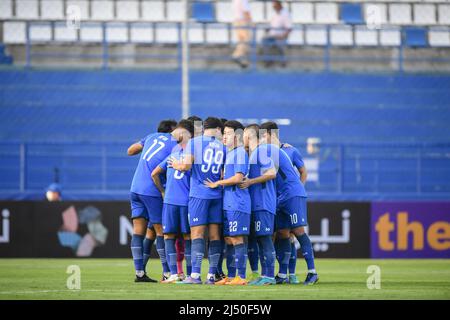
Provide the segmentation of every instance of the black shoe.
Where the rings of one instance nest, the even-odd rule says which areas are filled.
[[[161,282],[166,280],[170,277],[167,277],[167,276],[163,274],[161,280]]]
[[[233,58],[233,61],[239,65],[242,69],[246,69],[249,65],[249,64],[244,58],[240,57],[235,57],[237,58]]]
[[[221,273],[217,272],[214,277],[215,282],[221,281],[221,280],[225,278],[226,276],[223,272]]]
[[[148,277],[145,273],[143,276],[139,277],[136,274],[135,282],[144,282],[157,283],[157,281]]]

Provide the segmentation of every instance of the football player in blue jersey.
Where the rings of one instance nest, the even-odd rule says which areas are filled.
[[[158,165],[152,172],[152,178],[156,186],[164,199],[162,219],[162,225],[165,243],[165,250],[170,272],[170,277],[161,283],[173,283],[181,280],[178,274],[177,262],[176,237],[179,233],[183,235],[185,247],[184,254],[186,261],[187,270],[186,274],[189,276],[191,272],[191,249],[190,230],[188,218],[188,207],[190,183],[190,171],[178,171],[168,166],[168,160],[173,159],[180,160],[183,156],[188,140],[194,136],[194,126],[192,122],[187,120],[181,120],[178,124],[172,135],[176,137],[181,148],[171,154]],[[160,177],[166,172],[166,187],[163,186]]]
[[[224,122],[224,134],[223,141],[227,149],[226,159],[224,171],[224,179],[214,182],[208,180],[204,182],[208,187],[213,188],[224,187],[223,204],[224,213],[223,232],[227,246],[227,256],[228,276],[215,284],[240,285],[247,285],[246,276],[247,252],[245,241],[245,237],[249,235],[250,230],[251,202],[250,195],[248,189],[240,189],[238,186],[244,179],[248,172],[248,155],[243,146],[243,138],[244,128],[242,124],[237,121],[232,120]],[[236,269],[238,274],[236,277]]]
[[[130,198],[132,214],[131,216],[133,224],[133,233],[131,241],[131,249],[134,262],[136,277],[134,282],[157,282],[147,276],[145,270],[145,266],[150,256],[150,252],[155,236],[155,230],[157,235],[157,247],[163,266],[164,272],[170,272],[165,258],[163,234],[161,226],[162,220],[162,199],[161,194],[151,178],[151,174],[155,167],[173,151],[173,148],[177,146],[177,142],[171,134],[177,123],[173,120],[165,120],[160,122],[157,132],[149,135],[138,142],[131,145],[128,149],[128,155],[142,154],[139,160],[132,182],[130,191],[131,193]]]
[[[307,224],[307,208],[306,201],[307,197],[305,188],[300,178],[298,168],[294,168],[294,165],[291,160],[285,149],[280,149],[279,156],[279,165],[276,179],[277,193],[277,209],[276,222],[278,245],[281,258],[280,270],[276,278],[277,283],[286,283],[289,281],[287,277],[287,271],[292,250],[291,248],[290,233],[293,233],[300,243],[301,250],[308,267],[308,273],[304,283],[306,285],[311,285],[316,283],[319,279],[315,268],[313,248],[310,240],[304,229]],[[261,139],[273,145],[280,145],[278,137],[278,126],[273,122],[266,122],[261,125]],[[303,161],[298,161],[296,166],[300,165],[304,168]],[[294,147],[287,151],[295,153]],[[297,149],[298,159],[300,155]]]
[[[204,236],[207,228],[209,236],[209,246],[208,250],[209,270],[205,284],[215,284],[215,276],[222,249],[220,228],[223,220],[222,213],[222,188],[216,188],[212,189],[205,185],[203,181],[208,181],[215,182],[221,179],[223,168],[225,162],[226,148],[221,142],[222,138],[221,130],[223,125],[220,119],[213,117],[208,117],[203,123],[204,130],[203,135],[195,137],[188,142],[183,160],[174,160],[168,162],[175,170],[184,171],[191,170],[190,195],[188,207],[189,217],[189,224],[191,228],[191,239],[192,271],[191,276],[185,279],[181,284],[202,284],[200,275],[202,262],[205,249],[205,241]]]
[[[244,189],[249,188],[251,200],[251,217],[252,221],[251,230],[251,236],[257,238],[259,254],[264,257],[263,273],[259,278],[248,283],[255,285],[270,285],[276,283],[274,276],[275,256],[275,251],[272,239],[276,210],[276,200],[277,202],[275,179],[277,174],[277,170],[276,166],[278,154],[278,147],[259,140],[259,125],[253,124],[246,127],[244,134],[244,145],[249,149],[249,172],[248,176],[239,186]]]

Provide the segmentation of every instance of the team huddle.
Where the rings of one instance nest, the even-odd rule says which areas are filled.
[[[277,123],[271,122],[244,126],[238,121],[209,117],[203,120],[195,116],[177,122],[172,120],[161,121],[156,132],[129,147],[128,155],[141,154],[131,186],[131,202],[133,229],[131,248],[136,274],[135,282],[158,282],[146,275],[146,267],[154,240],[162,266],[162,283],[228,285],[265,285],[289,283],[294,284],[300,283],[295,274],[298,248],[306,261],[308,272],[303,284],[308,285],[318,282],[311,242],[304,228],[307,224],[307,197],[305,189],[306,171],[301,155],[295,147],[280,142]],[[201,267],[207,246],[209,267],[206,282],[201,281]],[[251,277],[247,279],[247,259],[251,269]],[[226,260],[227,274],[222,270],[223,260]],[[279,264],[279,270],[275,276],[275,259]],[[183,269],[182,260],[186,260],[186,274]]]

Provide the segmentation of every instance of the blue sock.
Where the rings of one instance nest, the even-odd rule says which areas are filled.
[[[279,265],[280,266],[281,266],[282,262],[283,255],[281,254],[280,241],[278,237],[278,235],[275,239],[274,244],[276,255],[276,259]]]
[[[191,250],[192,268],[192,273],[202,274],[201,273],[201,269],[202,261],[204,256],[205,248],[205,241],[202,237],[198,239],[193,239],[192,242]]]
[[[143,256],[143,242],[144,236],[142,235],[133,234],[132,236],[131,243],[131,250],[135,268],[136,273],[137,272],[142,272],[144,271],[144,267],[143,262],[144,261]]]
[[[221,245],[223,249],[222,248],[221,254],[219,258],[218,265],[217,264],[217,269],[218,273],[223,274],[223,262],[226,252],[226,247],[224,239],[221,239]]]
[[[217,272],[217,267],[220,256],[222,251],[223,251],[222,246],[222,244],[220,240],[214,240],[209,242],[208,256],[209,266],[209,273],[212,274],[216,274]]]
[[[186,264],[186,275],[189,277],[192,271],[191,252],[191,240],[185,240],[185,253],[184,253]]]
[[[152,246],[154,242],[154,239],[145,238],[143,242],[143,263],[144,271],[146,270],[146,266],[150,257]]]
[[[290,238],[285,238],[287,239],[278,239],[279,254],[280,258],[279,263],[279,273],[282,277],[286,275],[287,275],[288,265],[289,265],[289,261],[291,254],[291,245]]]
[[[265,264],[266,269],[265,276],[272,278],[274,277],[275,257],[275,250],[274,245],[272,241],[272,237],[269,235],[265,236],[262,236],[258,238],[258,242],[262,248]]]
[[[164,237],[162,236],[157,236],[157,240],[156,245],[157,251],[160,257],[160,259],[164,273],[170,272],[170,270],[167,262],[165,248]]]
[[[171,275],[176,275],[177,273],[177,255],[175,245],[175,239],[166,239],[164,240],[165,244],[165,251],[169,268],[170,270]]]
[[[266,263],[263,252],[263,248],[259,241],[258,242],[258,256],[260,261],[261,267],[261,276],[266,276],[267,272]]]
[[[236,272],[235,253],[234,246],[232,245],[227,244],[226,247],[226,260],[228,276],[229,278],[233,278],[236,276]]]
[[[246,245],[243,243],[234,246],[236,265],[236,269],[237,267],[239,277],[243,279],[247,278],[246,277],[246,268],[247,260],[247,250]]]
[[[289,274],[294,275],[296,271],[297,255],[297,250],[294,244],[292,242],[291,244],[291,254],[289,262]]]
[[[314,270],[315,268],[314,259],[314,255],[312,245],[310,240],[307,234],[305,233],[297,237],[298,240],[301,246],[301,251],[304,258],[307,264],[308,271],[309,270]]]
[[[252,237],[248,237],[248,258],[252,272],[258,272],[258,260],[259,256],[258,251],[258,246],[256,238]]]

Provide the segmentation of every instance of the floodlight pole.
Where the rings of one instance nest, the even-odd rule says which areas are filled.
[[[182,118],[187,118],[190,112],[189,89],[189,45],[188,32],[189,24],[188,26],[189,20],[189,0],[182,0],[185,7],[183,20],[182,25]]]

